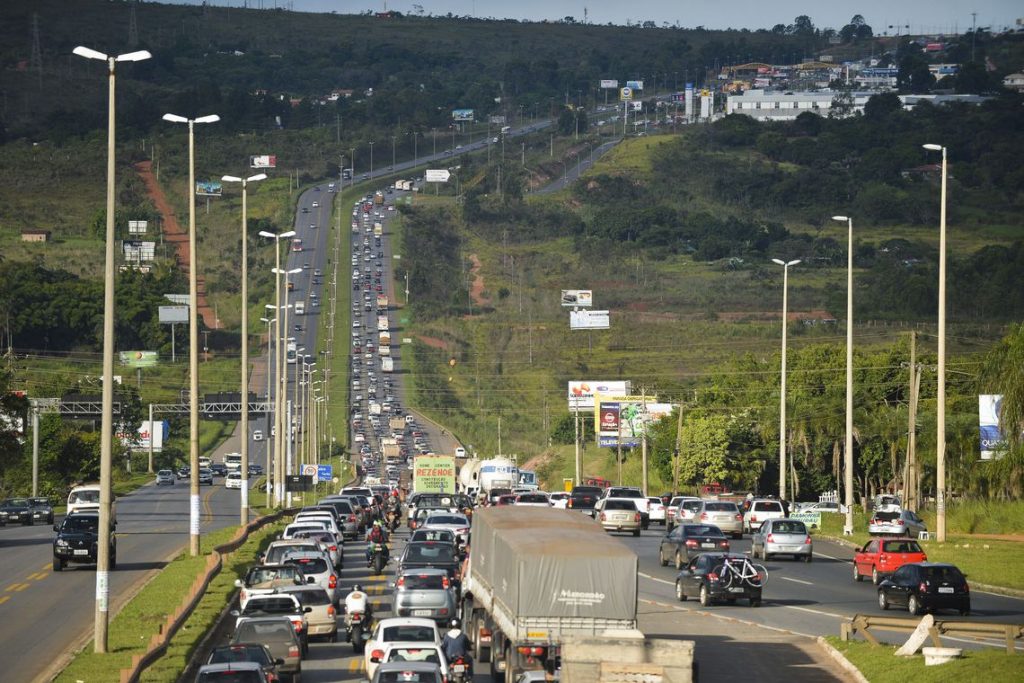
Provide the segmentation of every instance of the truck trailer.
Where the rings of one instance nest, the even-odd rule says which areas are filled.
[[[627,545],[605,533],[598,522],[571,511],[548,508],[501,506],[476,510],[472,519],[472,541],[468,565],[461,582],[463,627],[474,643],[473,657],[481,665],[489,661],[493,680],[513,681],[525,670],[542,670],[553,674],[560,658],[563,639],[575,637],[597,637],[610,630],[636,631],[638,556]]]

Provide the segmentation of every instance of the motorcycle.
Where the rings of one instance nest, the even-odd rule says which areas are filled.
[[[371,543],[370,554],[370,561],[367,565],[372,567],[375,574],[379,575],[383,574],[384,568],[387,562],[387,549],[385,545],[381,543]]]
[[[370,621],[369,617],[366,613],[359,611],[347,612],[345,616],[346,638],[348,642],[352,643],[354,653],[361,653],[364,649],[366,640],[370,638]]]
[[[472,665],[471,660],[467,657],[460,656],[454,658],[449,664],[449,675],[447,679],[449,683],[469,683],[472,679]]]
[[[394,509],[388,511],[387,516],[387,521],[386,523],[389,531],[393,533],[397,529],[400,524],[400,512]]]

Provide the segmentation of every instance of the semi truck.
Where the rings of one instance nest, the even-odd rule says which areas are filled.
[[[376,298],[376,304],[378,309],[387,309],[389,304],[388,296],[384,294],[378,294]]]
[[[523,670],[542,670],[554,675],[564,639],[600,636],[608,631],[636,633],[638,557],[627,545],[605,533],[599,523],[587,517],[552,508],[501,506],[475,510],[472,520],[472,540],[468,564],[461,581],[463,628],[472,640],[478,672],[489,661],[493,680],[515,681]]]
[[[389,321],[387,315],[379,315],[377,318],[377,330],[383,332],[389,330]]]

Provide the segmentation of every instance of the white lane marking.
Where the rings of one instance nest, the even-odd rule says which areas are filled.
[[[784,580],[805,585],[814,585],[813,582],[782,576],[784,577],[777,577]]]
[[[785,629],[747,620],[738,618],[734,616],[716,613],[697,609],[693,609],[676,604],[667,603],[640,598],[639,601],[647,604],[695,614],[714,618],[732,623],[738,623],[782,633],[801,636],[809,638],[816,639],[818,636],[788,629]]]
[[[802,607],[790,605],[778,605],[780,606],[789,609],[820,615],[827,616],[843,620],[847,620],[851,618],[852,615],[845,615]]]
[[[642,572],[638,572],[638,575],[649,580],[661,583],[672,586],[675,586],[675,582],[664,579],[647,574]]]
[[[822,557],[840,562],[847,562],[852,563],[852,559],[840,558],[823,553],[814,550],[814,555],[818,557]]]

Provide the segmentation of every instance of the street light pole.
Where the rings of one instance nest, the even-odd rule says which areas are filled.
[[[844,502],[846,509],[843,535],[853,535],[853,470],[854,466],[853,449],[853,235],[852,218],[845,216],[833,216],[833,220],[848,223],[847,323],[846,374],[846,401],[845,450],[844,465],[845,469],[844,486]]]
[[[248,498],[249,436],[248,383],[249,362],[248,357],[248,322],[247,247],[247,183],[266,179],[266,174],[261,173],[246,178],[224,175],[221,181],[241,183],[242,192],[241,255],[242,266],[241,283],[241,373],[240,393],[241,399],[241,479],[240,502],[240,525],[248,525]]]
[[[369,144],[370,152],[369,175],[372,180],[373,174],[373,149],[374,141],[370,141]]]
[[[939,543],[945,542],[946,530],[945,469],[946,432],[945,427],[946,398],[945,379],[946,343],[946,222],[947,188],[947,147],[935,144],[924,144],[924,148],[933,151],[941,151],[942,161],[940,220],[939,286],[938,297],[938,351],[937,374],[937,433],[936,496],[936,538]]]
[[[780,430],[779,465],[780,469],[779,482],[779,499],[784,500],[786,496],[786,436],[785,432],[786,426],[786,381],[787,347],[788,301],[788,268],[800,264],[800,259],[787,262],[777,259],[772,259],[773,262],[784,267],[784,288],[782,319],[782,342],[780,396]]]
[[[110,56],[79,45],[72,53],[85,58],[106,61],[108,68],[108,123],[104,289],[103,342],[102,368],[103,378],[101,408],[100,506],[98,526],[94,632],[94,652],[106,653],[108,644],[109,586],[112,485],[113,393],[113,372],[115,292],[114,267],[115,227],[115,137],[116,131],[115,108],[116,62],[139,61],[152,57],[148,51],[139,51],[116,56]],[[35,434],[39,434],[37,418]]]
[[[396,136],[392,135],[391,137],[392,141],[392,169],[396,163]]]
[[[189,277],[190,377],[190,555],[197,556],[200,552],[200,495],[199,472],[199,416],[198,357],[198,276],[195,213],[195,168],[194,123],[213,123],[220,120],[218,115],[207,115],[193,119],[168,113],[162,117],[164,121],[188,124],[189,178],[188,192],[189,202]]]
[[[264,436],[266,455],[266,468],[264,473],[266,480],[266,504],[269,508],[272,503],[272,494],[271,445],[271,414],[270,410],[271,402],[271,351],[272,345],[271,326],[277,322],[277,318],[262,317],[259,319],[267,325],[267,350],[266,367],[267,385],[265,399],[266,432]]]

